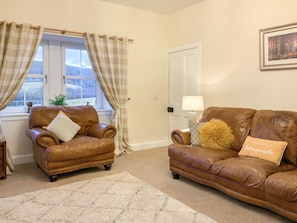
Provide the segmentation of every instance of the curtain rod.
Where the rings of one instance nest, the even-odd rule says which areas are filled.
[[[80,32],[65,30],[50,28],[46,28],[45,26],[44,31],[44,33],[51,34],[53,34],[60,35],[58,34],[67,35],[71,37],[82,37],[86,34],[82,32]],[[31,28],[35,29],[40,28],[40,26],[31,26]],[[129,44],[130,43],[133,43],[134,40],[132,39],[128,39]],[[99,37],[103,38],[105,36],[103,35],[99,35]],[[0,24],[3,24],[4,22],[5,21],[0,21]],[[18,26],[22,26],[22,24],[15,24]],[[121,40],[124,38],[120,37],[119,40]],[[112,39],[115,37],[110,37],[108,38]],[[10,24],[12,23],[7,23]]]
[[[83,37],[85,34],[86,33],[80,32],[65,30],[50,28],[46,28],[45,26],[44,32],[48,34],[59,34],[71,36],[78,37]],[[133,43],[134,40],[132,39],[128,39],[128,40],[129,43]],[[103,38],[105,36],[103,35],[99,35],[99,37]],[[124,38],[120,37],[119,40],[121,40]],[[115,37],[110,37],[108,38],[112,39]]]

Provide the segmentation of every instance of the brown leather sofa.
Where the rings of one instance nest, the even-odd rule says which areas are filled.
[[[37,164],[49,177],[51,181],[56,181],[58,174],[69,172],[85,168],[104,166],[106,171],[110,169],[114,160],[114,153],[115,147],[113,139],[116,133],[115,127],[110,125],[106,125],[99,122],[97,111],[91,106],[36,106],[38,107],[33,107],[29,116],[29,127],[26,131],[27,136],[33,141],[33,159]],[[63,143],[55,134],[45,129],[57,115],[62,110],[70,119],[81,127],[72,140]]]
[[[201,184],[209,186],[218,190],[236,199],[268,209],[296,222],[297,220],[297,170],[296,166],[297,162],[297,112],[289,111],[257,110],[246,108],[237,108],[209,107],[202,114],[201,122],[207,122],[214,118],[222,120],[228,124],[231,128],[235,137],[235,142],[232,149],[214,149],[190,145],[190,129],[174,130],[171,135],[173,142],[168,148],[168,152],[170,160],[170,169],[172,172],[173,178],[177,179],[181,176],[188,178]],[[238,155],[245,139],[248,135],[252,137],[283,141],[288,143],[280,165],[261,159],[250,157],[243,157]]]

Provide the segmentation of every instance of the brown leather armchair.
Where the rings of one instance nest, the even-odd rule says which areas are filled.
[[[48,175],[51,182],[57,180],[57,175],[60,174],[86,168],[104,166],[106,171],[110,169],[114,160],[114,153],[115,147],[113,139],[116,133],[115,127],[110,125],[106,125],[99,122],[97,111],[91,106],[36,106],[38,107],[33,107],[29,116],[29,127],[26,131],[27,136],[33,141],[33,159],[42,170]],[[61,141],[53,132],[46,130],[46,128],[57,115],[61,110],[74,122],[80,126],[79,130],[74,137],[74,138],[66,142]]]

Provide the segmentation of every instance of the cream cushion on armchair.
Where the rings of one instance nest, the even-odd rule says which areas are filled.
[[[46,128],[46,130],[47,130],[54,133],[61,141],[67,142],[71,140],[76,134],[80,129],[81,127],[70,119],[64,112],[60,111],[58,114],[51,122]]]

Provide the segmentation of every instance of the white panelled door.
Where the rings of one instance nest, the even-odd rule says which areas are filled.
[[[168,50],[168,64],[169,86],[169,98],[168,107],[169,127],[168,131],[169,135],[169,142],[171,141],[170,136],[172,130],[176,129],[187,128],[188,126],[187,111],[182,111],[182,97],[186,95],[200,95],[201,91],[200,83],[201,49],[201,43],[196,43],[196,44],[180,47]]]

